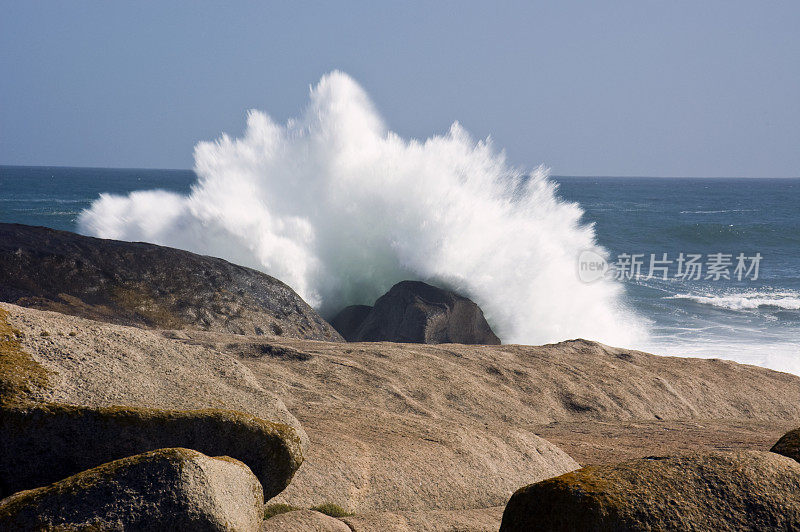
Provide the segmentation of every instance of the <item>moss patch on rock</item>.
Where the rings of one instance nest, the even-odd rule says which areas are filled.
[[[337,518],[348,517],[354,514],[345,510],[341,505],[328,502],[309,508],[309,510],[321,513],[331,517]],[[280,503],[273,503],[265,506],[264,515],[265,520],[285,513],[304,510],[301,508],[290,504]]]
[[[302,509],[289,504],[279,503],[272,504],[265,505],[263,516],[263,520],[269,519],[278,515],[289,512],[301,510]]]
[[[146,287],[136,286],[120,286],[112,288],[111,293],[114,302],[122,308],[141,318],[148,326],[170,329],[180,329],[188,325],[155,297],[147,292]]]
[[[332,517],[338,518],[352,516],[353,514],[349,512],[340,506],[336,504],[332,503],[325,503],[313,507],[309,509],[315,511],[316,511]]]
[[[800,528],[800,503],[796,496],[800,483],[800,463],[770,452],[750,451],[746,452],[718,452],[669,457],[648,457],[611,466],[586,467],[570,473],[521,488],[510,499],[503,515],[501,531],[559,530],[792,530]]]
[[[21,341],[23,334],[18,330],[12,327],[8,321],[9,312],[0,307],[0,405],[24,402],[35,390],[48,387],[49,372],[34,360],[32,356],[23,350]]]

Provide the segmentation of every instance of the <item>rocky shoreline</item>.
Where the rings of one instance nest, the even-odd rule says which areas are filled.
[[[38,228],[0,223],[0,335],[0,498],[0,529],[201,530],[633,530],[755,530],[800,528],[800,436],[800,377],[722,360],[662,357],[581,340],[543,346],[449,343],[494,338],[479,309],[427,285],[409,283],[372,309],[351,313],[348,331],[379,331],[413,343],[382,341],[347,342],[283,283],[215,259],[148,245],[99,240]],[[117,296],[119,286],[138,286],[138,304]]]

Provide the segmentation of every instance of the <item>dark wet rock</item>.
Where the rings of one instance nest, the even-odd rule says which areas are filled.
[[[448,343],[497,345],[501,342],[488,325],[480,308],[471,300],[458,294],[417,281],[403,281],[393,286],[386,294],[379,298],[367,314],[363,307],[347,307],[332,322],[343,328],[339,331],[349,341],[388,341],[404,343],[422,343],[433,344]]]
[[[0,301],[43,310],[49,310],[118,324],[167,329],[193,328],[241,334],[261,334],[341,342],[341,336],[287,285],[269,275],[219,259],[146,243],[135,243],[93,238],[51,229],[14,224],[0,224]]]
[[[351,305],[340,311],[329,323],[349,342],[357,341],[359,329],[372,310],[373,307],[365,305]]]
[[[164,531],[257,531],[261,525],[263,502],[262,488],[257,479],[246,465],[228,457],[212,458],[193,450],[180,448],[156,450],[103,464],[43,487],[20,492],[0,501],[0,529],[20,531],[57,530],[132,530]]]
[[[800,530],[800,500],[797,496],[800,485],[800,463],[774,453],[758,451],[740,452],[719,452],[671,457],[651,457],[609,466],[590,466],[519,489],[509,500],[503,516],[501,531],[562,531],[585,530],[608,531],[699,530]]]
[[[40,487],[105,463],[144,452],[167,447],[185,447],[213,456],[230,456],[246,464],[261,482],[265,497],[272,498],[287,486],[303,460],[299,437],[290,426],[268,421],[237,411],[208,409],[183,411],[136,407],[90,407],[54,404],[7,404],[0,407],[0,494],[6,495],[25,489]]]

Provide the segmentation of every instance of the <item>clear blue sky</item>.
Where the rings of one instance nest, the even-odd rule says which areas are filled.
[[[112,2],[0,0],[0,164],[190,168],[195,142],[215,138],[223,131],[237,136],[243,130],[246,110],[258,107],[281,121],[296,114],[305,104],[309,85],[329,70],[340,69],[356,78],[370,94],[390,128],[405,136],[423,137],[444,131],[457,119],[477,137],[492,136],[514,164],[529,167],[542,163],[563,175],[800,176],[800,2],[679,1],[581,2],[274,2]]]

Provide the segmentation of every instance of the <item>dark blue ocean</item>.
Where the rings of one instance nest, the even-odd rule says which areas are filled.
[[[704,269],[699,280],[676,278],[677,263],[669,265],[667,281],[661,275],[645,278],[623,279],[629,301],[637,311],[651,321],[650,351],[665,354],[728,358],[800,374],[800,179],[736,178],[669,178],[557,177],[562,198],[580,203],[585,212],[585,221],[595,224],[598,241],[614,258],[622,254],[644,254],[643,261],[646,267],[652,254],[675,261],[681,253],[701,255],[706,266],[708,257],[720,253],[731,256],[730,279],[716,279]],[[753,273],[738,280],[734,274],[738,254],[750,257],[760,254],[758,278],[753,281]],[[643,266],[642,278],[648,273]]]
[[[555,177],[561,198],[579,204],[584,212],[584,222],[594,224],[599,245],[607,250],[610,263],[630,255],[641,262],[639,275],[622,275],[628,304],[649,322],[650,341],[640,347],[659,354],[728,358],[800,374],[800,179]],[[187,194],[196,177],[193,171],[0,166],[0,221],[39,225],[76,232],[77,215],[103,193],[126,194],[132,191],[158,189]],[[680,254],[685,258],[694,255],[703,268],[698,279],[677,276]],[[748,268],[759,255],[757,276],[755,270],[736,272],[737,259],[741,254]],[[660,261],[657,275],[648,276],[652,255]],[[716,256],[719,275],[710,274],[709,263]]]

